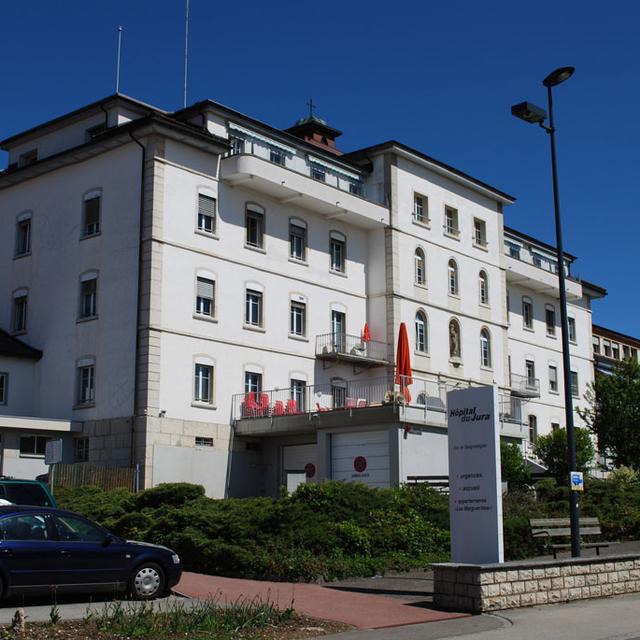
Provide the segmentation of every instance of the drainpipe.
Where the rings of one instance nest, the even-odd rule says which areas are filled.
[[[134,402],[131,430],[131,441],[130,448],[131,466],[134,466],[136,462],[135,453],[135,420],[138,414],[139,390],[139,375],[138,370],[140,346],[141,306],[142,269],[143,253],[143,229],[144,207],[145,166],[146,162],[146,147],[129,130],[129,137],[141,148],[141,172],[140,191],[139,214],[139,242],[138,271],[136,301],[137,306],[136,319],[135,350],[134,381]]]

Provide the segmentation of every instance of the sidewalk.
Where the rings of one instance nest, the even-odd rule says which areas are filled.
[[[379,629],[465,617],[469,614],[442,611],[432,608],[426,594],[394,597],[340,590],[314,584],[258,581],[228,578],[185,572],[180,582],[174,589],[177,593],[200,599],[211,598],[229,602],[242,598],[271,600],[283,608],[293,606],[299,613],[312,617],[342,622],[360,629]]]

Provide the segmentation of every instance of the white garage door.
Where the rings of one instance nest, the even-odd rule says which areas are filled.
[[[303,445],[286,445],[282,447],[283,479],[288,491],[293,492],[298,485],[304,482],[315,482],[317,479],[317,465],[316,454],[317,448],[316,444],[307,444]]]
[[[360,432],[335,434],[331,435],[331,477],[336,480],[359,481],[373,487],[390,487],[390,472],[389,435],[388,431],[372,431],[370,432]]]

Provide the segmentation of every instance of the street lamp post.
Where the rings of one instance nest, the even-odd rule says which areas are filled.
[[[574,67],[562,67],[552,72],[542,82],[547,89],[549,122],[549,127],[544,124],[547,115],[545,110],[527,102],[512,106],[513,115],[530,123],[539,124],[550,136],[554,204],[556,235],[556,244],[560,301],[562,346],[564,381],[565,416],[567,436],[567,454],[569,471],[576,470],[576,453],[571,382],[571,373],[564,261],[557,169],[552,94],[552,88],[568,79],[574,72]],[[579,510],[578,495],[576,491],[570,490],[571,549],[573,557],[580,557],[579,518]]]

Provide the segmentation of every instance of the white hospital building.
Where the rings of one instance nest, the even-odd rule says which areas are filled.
[[[65,461],[140,467],[144,487],[168,481],[199,482],[211,496],[275,495],[280,487],[335,478],[386,486],[409,482],[447,483],[446,391],[484,383],[498,387],[501,436],[528,451],[532,438],[563,426],[562,370],[557,269],[554,248],[504,225],[504,210],[515,198],[400,142],[390,141],[347,153],[337,150],[340,132],[313,115],[282,131],[210,100],[173,113],[116,94],[0,142],[9,155],[9,167],[0,174],[0,429],[2,474],[29,478],[46,471],[43,455],[47,438],[63,438]],[[572,255],[566,254],[573,388],[577,406],[593,376],[591,303],[607,291],[571,276]],[[410,402],[406,402],[393,382],[396,345],[401,322],[408,326],[413,372]]]

